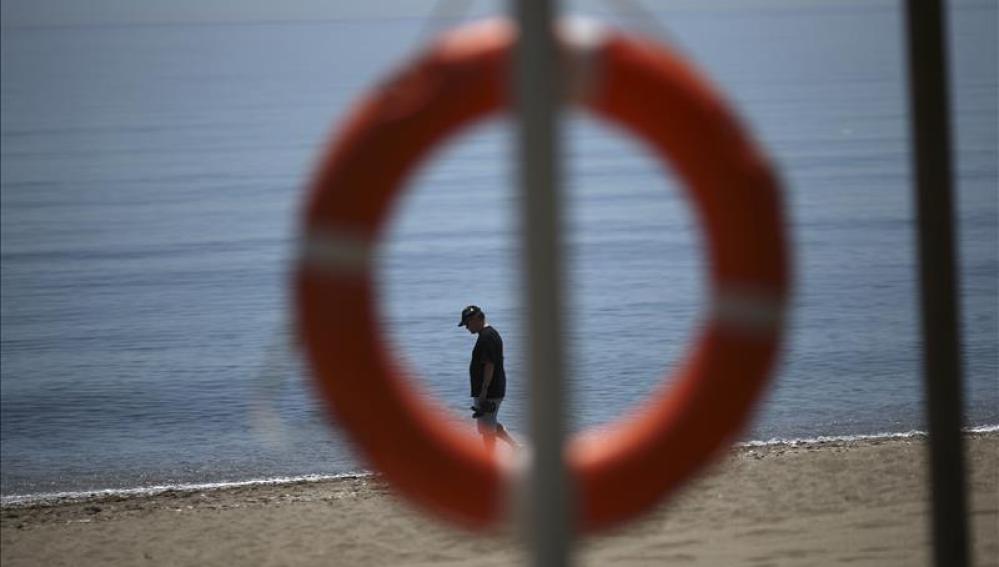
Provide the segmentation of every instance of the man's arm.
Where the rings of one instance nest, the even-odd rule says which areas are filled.
[[[486,361],[483,366],[483,385],[477,400],[479,402],[486,401],[488,389],[494,374],[495,367],[494,363]]]

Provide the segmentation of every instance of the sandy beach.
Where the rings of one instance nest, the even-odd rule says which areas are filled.
[[[70,503],[5,507],[2,512],[2,562],[5,567],[76,565],[439,565],[492,566],[525,564],[525,555],[513,528],[491,535],[469,535],[422,515],[396,500],[376,476],[325,481],[188,492],[171,492],[145,497],[105,497]],[[736,448],[716,466],[652,514],[617,531],[579,542],[574,558],[577,565],[651,566],[656,565],[802,565],[917,566],[930,564],[928,497],[925,466],[925,437],[803,443]],[[968,434],[967,439],[973,565],[999,566],[999,433]]]

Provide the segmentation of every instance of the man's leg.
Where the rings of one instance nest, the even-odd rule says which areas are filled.
[[[492,398],[487,401],[494,403],[493,411],[485,414],[479,419],[480,431],[483,435],[486,448],[491,451],[495,448],[496,436],[512,447],[517,448],[520,446],[498,421],[498,412],[503,400],[502,398]]]
[[[505,429],[501,424],[497,423],[496,432],[496,436],[511,446],[515,448],[519,448],[521,446],[516,441]]]
[[[477,427],[478,431],[482,436],[485,447],[490,453],[495,449],[498,425],[495,412],[485,413],[477,419]]]
[[[487,452],[491,453],[495,450],[496,442],[496,435],[491,433],[483,434],[483,441]]]

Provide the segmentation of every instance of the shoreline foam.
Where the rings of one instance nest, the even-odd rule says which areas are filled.
[[[805,438],[772,438],[768,440],[755,440],[736,443],[735,447],[754,447],[780,445],[788,445],[792,446],[825,443],[847,443],[857,441],[901,439],[920,438],[928,438],[928,432],[919,430],[912,430],[904,432],[882,432],[870,434],[839,435],[829,436],[820,436]],[[999,425],[983,425],[962,429],[965,435],[991,434],[999,432]]]
[[[56,505],[64,503],[71,503],[108,498],[130,498],[154,496],[168,492],[198,492],[262,486],[286,486],[343,479],[353,479],[373,476],[373,473],[363,471],[330,475],[321,475],[315,474],[295,476],[286,476],[236,481],[221,481],[217,482],[165,484],[142,487],[97,489],[82,491],[72,491],[18,495],[0,496],[0,509],[41,505]]]

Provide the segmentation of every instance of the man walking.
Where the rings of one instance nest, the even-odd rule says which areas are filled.
[[[477,428],[488,450],[493,451],[497,437],[514,447],[518,445],[497,420],[498,410],[505,396],[506,378],[504,367],[502,338],[496,329],[486,323],[484,312],[478,306],[470,305],[461,311],[461,319],[458,326],[464,326],[472,334],[479,335],[473,350],[469,369],[471,392],[474,402],[473,415],[477,420]]]

